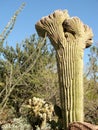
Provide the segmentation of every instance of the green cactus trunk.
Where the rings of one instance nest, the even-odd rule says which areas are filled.
[[[65,126],[64,128],[67,128],[69,123],[71,122],[78,121],[83,121],[83,87],[83,55],[83,51],[84,50],[80,49],[79,44],[75,43],[68,43],[63,47],[56,51],[57,53],[57,60],[58,74],[59,78],[60,92],[61,105],[62,109],[63,120],[64,122],[62,123],[66,125]]]
[[[69,123],[70,123],[77,121],[81,121],[82,123],[84,114],[83,113],[83,51],[84,49],[89,47],[93,42],[92,39],[93,35],[92,31],[87,25],[83,24],[79,18],[75,17],[71,17],[69,16],[67,11],[56,10],[54,13],[42,18],[41,20],[37,22],[35,26],[39,36],[44,37],[47,35],[56,51],[57,62],[58,74],[59,78],[60,94],[61,105],[63,118],[63,126],[64,130],[66,130],[68,127]]]

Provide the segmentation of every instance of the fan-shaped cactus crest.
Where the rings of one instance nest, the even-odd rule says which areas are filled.
[[[77,17],[70,17],[67,11],[68,10],[61,11],[63,10],[58,10],[54,12],[54,13],[42,18],[41,20],[37,22],[35,26],[37,31],[39,35],[40,36],[44,37],[46,32],[50,40],[56,51],[57,65],[59,81],[60,91],[60,95],[62,111],[63,119],[64,130],[66,130],[70,122],[79,121],[83,121],[83,96],[83,57],[84,49],[88,47],[92,44],[92,40],[93,34],[91,29],[86,25]]]

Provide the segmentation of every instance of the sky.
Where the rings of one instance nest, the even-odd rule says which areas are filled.
[[[94,44],[98,42],[98,4],[98,0],[0,0],[0,33],[1,33],[8,22],[15,12],[20,6],[24,1],[26,5],[23,10],[19,15],[17,18],[16,23],[13,30],[6,40],[7,42],[10,46],[15,46],[17,42],[18,43],[21,43],[25,38],[29,38],[32,34],[37,34],[35,27],[36,22],[42,18],[44,16],[46,16],[54,12],[54,11],[59,9],[64,10],[66,9],[71,17],[75,16],[79,17],[84,24],[86,24],[92,28],[94,35],[93,39],[94,43]],[[86,48],[84,58],[85,57],[88,57],[86,55],[88,54],[89,50],[87,49]],[[86,58],[85,59],[86,62]]]

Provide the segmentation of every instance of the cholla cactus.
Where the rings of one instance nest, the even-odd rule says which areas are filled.
[[[36,129],[37,125],[38,127],[39,125],[40,129],[44,129],[46,127],[46,123],[49,121],[51,121],[53,115],[54,109],[53,105],[52,104],[47,102],[43,99],[38,98],[34,97],[31,99],[30,98],[28,102],[25,106],[24,104],[23,106],[20,111],[21,111],[21,114],[23,110],[24,112],[26,107],[27,111],[27,114],[26,112],[27,116],[27,117],[29,121],[33,128],[34,129]],[[24,107],[24,111],[23,109]]]

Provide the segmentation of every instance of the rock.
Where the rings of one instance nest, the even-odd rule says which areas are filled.
[[[91,124],[86,122],[74,122],[70,124],[69,125],[69,129],[67,130],[98,130],[98,125]]]

